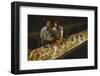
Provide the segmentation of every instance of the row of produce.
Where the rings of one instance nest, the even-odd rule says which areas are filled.
[[[29,52],[28,56],[28,60],[33,60],[31,61],[40,60],[52,60],[56,59],[61,56],[65,53],[70,52],[71,49],[76,47],[87,40],[88,33],[86,32],[88,31],[84,31],[76,33],[75,33],[67,37],[66,39],[64,38],[61,40],[57,40],[51,44],[46,45],[39,48],[33,50]]]

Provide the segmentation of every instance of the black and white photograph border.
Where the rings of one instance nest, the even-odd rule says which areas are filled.
[[[11,18],[12,40],[11,57],[11,71],[13,74],[17,74],[34,73],[51,72],[63,71],[80,70],[97,69],[97,7],[95,6],[90,6],[72,5],[68,5],[54,4],[40,3],[22,2],[12,2],[11,7]],[[29,14],[34,15],[42,15],[59,16],[65,16],[88,17],[88,58],[84,59],[74,59],[56,60],[38,61],[28,61],[27,59],[28,39],[28,20],[28,16]]]

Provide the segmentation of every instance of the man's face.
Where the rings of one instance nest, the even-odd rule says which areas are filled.
[[[47,27],[51,27],[51,22],[49,21],[47,21],[46,25]]]
[[[55,27],[58,27],[58,23],[56,21],[54,24]]]
[[[57,27],[59,25],[56,23],[54,23],[55,27]]]

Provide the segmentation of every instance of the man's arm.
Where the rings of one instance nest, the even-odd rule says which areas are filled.
[[[61,25],[61,38],[59,39],[63,39],[63,27]]]

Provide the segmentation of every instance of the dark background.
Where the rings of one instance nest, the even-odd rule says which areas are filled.
[[[68,37],[67,36],[76,32],[79,32],[83,30],[87,30],[88,29],[87,25],[88,19],[87,17],[77,17],[65,16],[67,17],[61,16],[52,16],[38,15],[28,15],[28,49],[33,49],[37,48],[41,46],[40,39],[40,32],[42,28],[46,25],[46,21],[51,20],[49,21],[55,22],[53,21],[58,21],[61,26],[63,26],[64,30],[64,37]],[[78,54],[73,54],[71,57],[75,58],[76,57],[77,58],[78,57],[82,58],[80,57],[84,58],[82,57],[87,57],[87,46],[87,42],[86,45],[85,45],[82,47],[76,50],[80,50],[83,52],[78,53],[80,52],[75,52]],[[68,57],[69,59],[70,57],[70,56]],[[85,51],[82,51],[83,50]]]

